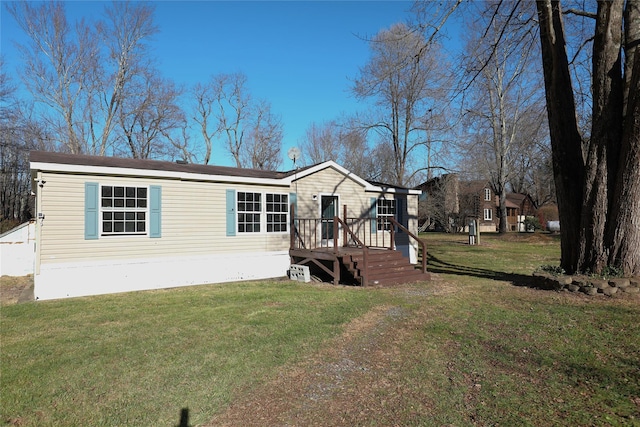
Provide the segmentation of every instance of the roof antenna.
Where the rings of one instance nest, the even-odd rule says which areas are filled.
[[[287,154],[289,158],[293,161],[294,169],[294,175],[295,189],[296,201],[297,199],[297,168],[296,161],[300,158],[301,152],[299,148],[294,146],[289,149]],[[296,214],[295,212],[294,215]]]
[[[292,160],[294,165],[294,169],[296,169],[296,162],[300,157],[301,153],[300,149],[296,147],[293,147],[288,150],[288,157]]]

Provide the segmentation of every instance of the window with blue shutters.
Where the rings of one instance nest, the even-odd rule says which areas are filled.
[[[147,235],[148,204],[148,187],[118,186],[102,185],[100,197],[102,236],[117,235]]]
[[[101,237],[127,235],[139,235],[157,238],[161,236],[161,186],[101,185],[97,183],[85,183],[85,239],[97,239]]]
[[[260,233],[286,233],[289,228],[289,210],[290,194],[249,192],[244,192],[227,189],[226,194],[226,236],[233,236],[237,234]]]

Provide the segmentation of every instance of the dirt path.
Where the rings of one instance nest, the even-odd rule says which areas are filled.
[[[332,341],[311,359],[281,372],[274,380],[251,392],[240,401],[234,403],[223,413],[211,420],[209,426],[350,426],[367,424],[366,420],[379,422],[395,419],[394,413],[403,413],[405,421],[409,403],[416,400],[407,399],[406,390],[398,390],[394,385],[394,377],[402,372],[402,358],[397,346],[416,328],[413,314],[398,306],[385,306],[376,308],[348,324],[343,334]],[[420,298],[427,298],[435,293],[451,291],[441,286],[438,290],[427,290],[408,287],[397,288],[396,291],[415,301]],[[423,414],[429,409],[424,407],[420,409]],[[383,422],[379,425],[394,425]]]
[[[23,276],[19,277],[11,276],[0,276],[0,305],[7,305],[30,301],[34,301],[33,276]]]

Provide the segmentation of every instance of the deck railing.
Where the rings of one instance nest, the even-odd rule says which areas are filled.
[[[345,204],[343,211],[343,220],[337,216],[333,218],[295,218],[295,212],[292,205],[291,210],[291,249],[304,249],[333,248],[337,254],[339,246],[363,248],[363,254],[365,258],[369,248],[376,248],[395,249],[396,233],[400,230],[416,242],[422,251],[421,262],[421,272],[426,273],[426,246],[425,242],[392,217],[379,217],[375,218],[363,217],[347,217],[347,208]],[[340,232],[342,236],[342,242],[339,241]]]
[[[358,247],[362,250],[363,262],[363,268],[359,270],[362,280],[362,286],[367,286],[369,274],[368,273],[368,260],[369,248],[359,239],[357,235],[353,233],[347,223],[346,223],[338,217],[334,217],[335,223],[342,225],[344,246]],[[337,238],[338,234],[338,230],[334,229],[334,241],[337,246],[338,241]],[[353,245],[346,245],[350,240]]]
[[[422,273],[426,273],[426,258],[427,260],[426,244],[425,242],[393,218],[390,218],[391,223],[396,227],[401,230],[418,243],[422,252],[421,261],[421,269]],[[394,238],[394,232],[392,232],[392,241]]]

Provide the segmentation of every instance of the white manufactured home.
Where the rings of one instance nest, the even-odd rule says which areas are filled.
[[[360,242],[360,247],[381,246],[400,250],[414,264],[418,258],[418,242],[403,239],[389,221],[411,234],[417,230],[418,191],[372,183],[360,178],[332,161],[287,172],[278,172],[145,160],[76,155],[34,151],[31,155],[31,168],[36,196],[36,243],[34,273],[34,295],[39,300],[223,282],[283,277],[287,275],[293,259],[300,263],[319,267],[331,273],[337,270],[312,257],[295,258],[292,250],[322,248],[330,252]],[[367,242],[363,243],[345,222],[333,222],[341,213],[352,218],[368,218]],[[338,283],[339,273],[332,278]]]

